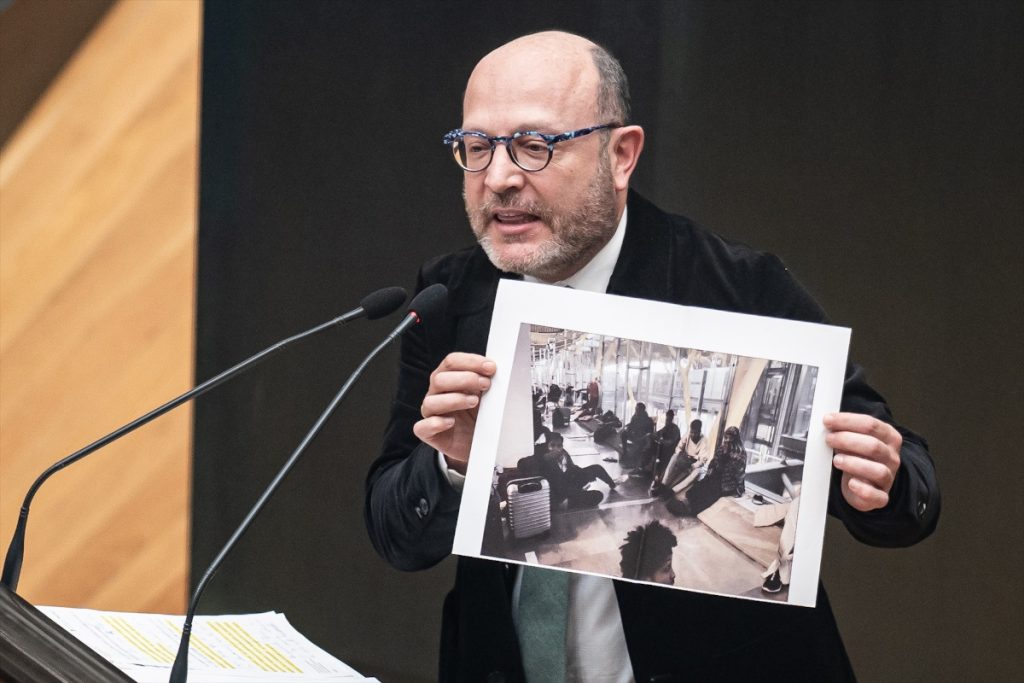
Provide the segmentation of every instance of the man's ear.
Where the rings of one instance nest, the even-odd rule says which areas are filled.
[[[611,167],[614,182],[614,186],[617,191],[625,191],[628,187],[629,181],[643,148],[645,136],[643,128],[637,125],[631,125],[618,128],[612,131],[610,143]]]

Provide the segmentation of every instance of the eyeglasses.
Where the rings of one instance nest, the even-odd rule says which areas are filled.
[[[467,131],[457,128],[444,135],[443,142],[451,148],[456,163],[467,172],[479,172],[485,170],[492,161],[495,148],[498,143],[504,144],[513,162],[520,168],[528,172],[536,172],[544,169],[549,163],[552,157],[555,144],[587,135],[593,132],[605,129],[619,127],[617,123],[608,123],[554,135],[541,133],[536,131],[516,132],[509,136],[489,136],[484,133],[475,131]]]

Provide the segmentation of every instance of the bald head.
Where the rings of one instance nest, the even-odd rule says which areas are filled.
[[[493,59],[516,55],[533,53],[546,56],[555,60],[569,59],[573,57],[585,59],[590,50],[597,47],[596,43],[576,34],[559,31],[545,31],[519,37],[497,48],[483,58],[479,64],[483,64]]]
[[[628,83],[620,64],[607,50],[582,36],[560,31],[547,31],[520,37],[499,47],[480,60],[467,83],[466,97],[485,89],[490,96],[498,97],[512,89],[527,90],[540,101],[580,104],[577,113],[589,115],[595,122],[627,124],[629,116],[629,100]],[[470,103],[464,99],[464,106]]]

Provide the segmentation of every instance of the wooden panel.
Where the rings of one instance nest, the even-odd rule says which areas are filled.
[[[30,0],[32,1],[0,2],[0,63],[6,66],[0,70],[0,137],[0,145],[6,142],[33,106],[44,93],[67,62],[75,53],[113,4],[113,0]],[[61,21],[53,21],[58,12]]]
[[[34,477],[47,465],[188,388],[192,382],[198,121],[200,1],[137,2],[122,0],[106,16],[0,153],[0,532],[5,552],[23,496]],[[34,603],[145,611],[181,612],[185,605],[190,415],[183,407],[52,478],[36,497],[29,522],[27,552],[18,593]]]

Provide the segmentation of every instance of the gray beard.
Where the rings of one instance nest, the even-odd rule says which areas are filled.
[[[584,265],[609,241],[617,226],[615,196],[608,157],[602,155],[596,174],[573,206],[561,213],[556,213],[544,203],[522,201],[516,191],[492,196],[476,208],[466,203],[467,216],[479,243],[495,267],[503,271],[527,275],[550,282],[567,277]],[[535,215],[551,228],[552,236],[527,256],[510,257],[500,254],[491,235],[483,233],[493,213],[496,209],[514,209]],[[505,243],[514,243],[523,239],[518,236],[498,237]]]

